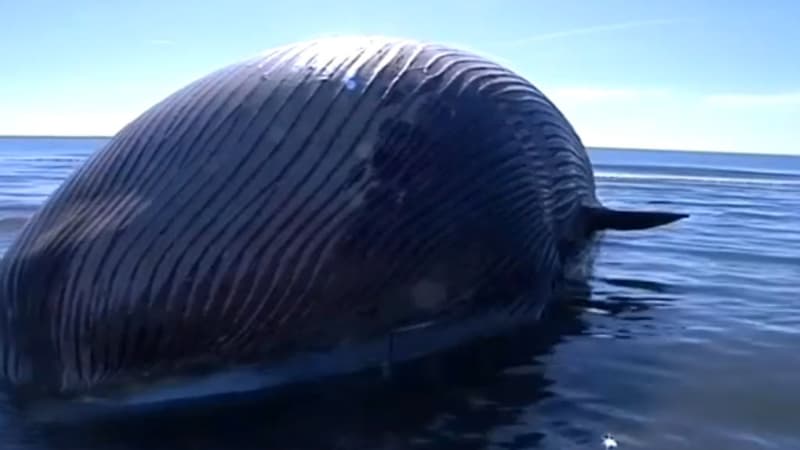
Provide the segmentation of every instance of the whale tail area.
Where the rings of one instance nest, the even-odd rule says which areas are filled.
[[[677,213],[658,211],[632,211],[616,210],[601,206],[586,206],[585,209],[587,221],[587,231],[591,233],[606,230],[639,230],[652,228],[662,226],[689,217],[688,214]]]

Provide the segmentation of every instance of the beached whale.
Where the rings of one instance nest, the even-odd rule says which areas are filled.
[[[599,231],[647,229],[686,217],[672,212],[610,210],[597,200],[591,162],[576,132],[553,104],[525,78],[479,55],[440,44],[374,37],[322,38],[281,47],[209,74],[161,101],[129,124],[64,181],[18,235],[0,264],[0,378],[5,389],[23,400],[64,399],[137,403],[247,390],[386,364],[429,353],[538,318],[570,273],[586,265]]]

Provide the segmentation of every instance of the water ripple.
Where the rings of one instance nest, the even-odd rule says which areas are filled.
[[[795,355],[800,332],[800,236],[800,158],[594,150],[591,157],[597,162],[599,196],[612,207],[653,208],[690,212],[691,218],[658,230],[605,234],[591,283],[591,296],[577,296],[551,310],[541,327],[469,350],[492,361],[483,365],[455,354],[440,374],[424,364],[416,368],[439,382],[382,387],[357,381],[326,391],[291,394],[260,405],[235,406],[147,420],[80,427],[39,428],[0,411],[0,444],[25,450],[174,448],[210,449],[293,448],[464,449],[599,449],[602,434],[612,432],[622,449],[800,449],[800,429],[796,412],[800,404],[800,360]],[[0,254],[48,194],[103,140],[0,141]]]

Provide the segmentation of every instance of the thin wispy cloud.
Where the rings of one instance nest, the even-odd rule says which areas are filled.
[[[771,106],[800,106],[800,90],[791,92],[768,94],[726,94],[712,95],[705,97],[705,103],[713,106],[732,107],[748,107]]]
[[[690,21],[689,19],[683,18],[673,18],[671,19],[650,19],[607,24],[576,28],[560,31],[529,36],[522,38],[498,43],[504,46],[516,46],[557,39],[602,33],[639,28],[647,28],[656,26],[671,25]]]
[[[146,41],[148,44],[156,46],[171,46],[175,44],[175,41],[167,39],[150,39]]]
[[[621,101],[649,99],[656,97],[662,97],[668,95],[668,91],[653,89],[621,88],[587,87],[558,87],[546,90],[545,94],[552,98],[557,102],[581,103],[605,101]]]

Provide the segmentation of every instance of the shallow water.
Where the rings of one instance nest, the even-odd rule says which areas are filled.
[[[154,448],[197,449],[304,448],[602,449],[602,434],[611,433],[623,449],[800,449],[800,360],[795,354],[800,329],[800,158],[666,152],[593,150],[599,194],[610,206],[673,209],[690,213],[692,218],[662,229],[606,235],[599,254],[590,298],[576,298],[571,305],[553,311],[546,325],[517,336],[515,345],[505,349],[488,343],[492,361],[482,368],[460,364],[456,356],[448,370],[420,369],[434,381],[421,386],[369,387],[352,381],[325,392],[291,394],[257,405],[230,407],[184,415],[93,426],[45,428],[27,424],[0,407],[0,449],[123,449]],[[62,139],[0,139],[0,253],[40,203],[102,140]]]

